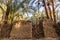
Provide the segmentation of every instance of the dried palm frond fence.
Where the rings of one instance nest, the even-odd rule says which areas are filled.
[[[10,37],[10,33],[12,29],[12,24],[7,23],[9,24],[5,24],[3,23],[0,27],[1,27],[0,30],[1,28],[0,34],[0,38],[9,38]]]
[[[35,38],[39,38],[50,37],[54,38],[59,36],[58,35],[56,31],[57,31],[57,27],[56,30],[54,25],[53,27],[54,23],[53,21],[48,19],[49,20],[43,19],[45,20],[37,20],[37,24],[32,26],[32,23],[29,21],[25,21],[19,20],[21,21],[15,21],[12,28],[11,29],[11,25],[10,24],[6,24],[5,23],[4,28],[3,27],[0,33],[2,33],[0,35],[0,39],[2,37],[3,38],[7,37],[14,38],[24,39],[28,38],[26,39]],[[59,28],[58,27],[58,29],[59,29]]]
[[[28,39],[32,38],[32,23],[29,21],[25,21],[21,20],[19,21],[15,21],[13,26],[12,29],[10,36],[11,38],[15,38],[24,39]]]
[[[20,38],[18,39],[23,38],[32,38],[32,23],[30,21],[26,21],[20,20],[21,21],[16,21],[12,24],[14,25],[8,24],[3,25],[4,27],[5,28],[1,27],[0,38]]]
[[[54,38],[54,37],[58,37],[57,33],[56,33],[56,30],[55,27],[56,27],[56,13],[55,13],[55,9],[54,9],[54,0],[51,0],[51,5],[50,2],[48,1],[48,3],[45,0],[43,0],[43,2],[45,7],[46,15],[47,16],[47,19],[40,20],[38,22],[37,21],[35,25],[34,24],[32,29],[33,29],[33,33],[32,33],[33,38],[53,37]],[[52,6],[52,8],[53,10],[51,10],[50,5]],[[38,0],[38,5],[39,5],[39,0]],[[38,13],[39,13],[39,8],[38,8]],[[39,7],[39,6],[38,6]],[[38,23],[39,22],[39,23]],[[38,23],[38,24],[37,23]]]
[[[43,19],[45,20],[40,20],[37,22],[38,24],[32,26],[33,27],[32,30],[32,38],[39,38],[37,39],[41,38],[50,37],[54,38],[58,37],[58,35],[56,31],[57,28],[55,29],[54,23],[55,25],[54,21],[53,21],[49,19]],[[39,22],[40,23],[38,23],[38,22]]]

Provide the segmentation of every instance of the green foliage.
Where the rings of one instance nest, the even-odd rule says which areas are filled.
[[[33,7],[32,6],[28,6],[30,4],[31,0],[24,0],[22,2],[19,2],[19,0],[14,0],[14,2],[12,2],[13,0],[9,0],[7,4],[11,4],[9,5],[10,7],[9,15],[8,16],[10,17],[8,19],[11,20],[12,23],[14,20],[15,17],[18,18],[20,20],[21,18],[22,20],[31,20],[34,21],[33,23],[36,21],[36,18],[40,18],[46,14],[43,14],[42,12],[39,11],[39,13],[37,12],[37,10]],[[30,18],[28,13],[32,13],[33,16]],[[6,11],[5,8],[2,8],[2,4],[0,8],[4,11]],[[35,0],[32,2],[32,5],[35,2]],[[28,16],[25,15],[25,12]],[[7,5],[5,4],[7,9]],[[42,1],[42,0],[39,0],[39,1]],[[21,11],[20,9],[22,9]],[[7,1],[7,0],[6,0]],[[5,12],[4,12],[5,13]],[[4,14],[5,15],[5,14]]]

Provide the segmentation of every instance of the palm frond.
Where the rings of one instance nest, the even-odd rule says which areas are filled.
[[[0,6],[1,10],[2,8],[3,14],[5,12],[3,8]]]

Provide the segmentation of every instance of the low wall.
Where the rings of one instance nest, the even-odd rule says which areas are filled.
[[[16,21],[13,26],[10,36],[12,37],[10,38],[32,38],[32,23],[29,21]]]
[[[43,28],[45,37],[54,37],[52,38],[57,37],[57,34],[55,29],[53,25],[54,25],[54,22],[52,20],[46,19],[48,20],[44,20],[43,23]]]

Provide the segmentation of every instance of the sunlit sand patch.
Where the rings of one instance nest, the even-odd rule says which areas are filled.
[[[16,29],[21,27],[21,23],[16,23],[14,27],[16,28]]]

